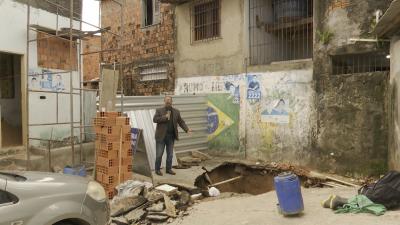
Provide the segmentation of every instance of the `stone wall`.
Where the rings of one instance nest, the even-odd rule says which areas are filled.
[[[168,4],[160,4],[160,22],[154,25],[146,27],[142,26],[142,0],[127,0],[123,17],[124,25],[121,29],[120,7],[111,1],[101,1],[102,23],[102,27],[110,27],[112,32],[117,33],[124,31],[123,40],[119,40],[117,36],[108,33],[104,35],[104,49],[122,49],[122,57],[116,52],[105,53],[102,58],[106,63],[121,62],[124,66],[123,70],[125,82],[125,94],[130,95],[155,95],[174,91],[174,54],[175,50],[174,19],[174,10],[172,5]],[[140,72],[142,66],[162,65],[167,67],[168,78],[163,80],[153,81],[141,81]]]
[[[316,84],[316,93],[315,104],[317,112],[316,131],[313,138],[313,155],[317,160],[313,161],[314,167],[335,172],[354,175],[363,174],[380,174],[385,172],[387,168],[388,134],[387,108],[388,72],[379,72],[336,75],[332,74],[331,55],[344,55],[367,52],[384,51],[386,46],[371,42],[350,42],[351,38],[375,39],[372,33],[374,26],[375,11],[379,9],[383,11],[387,8],[390,2],[389,0],[379,1],[360,1],[356,3],[352,1],[328,0],[330,1],[316,1],[315,5],[316,37],[314,48],[314,77]],[[327,41],[319,34],[330,34],[331,38]]]

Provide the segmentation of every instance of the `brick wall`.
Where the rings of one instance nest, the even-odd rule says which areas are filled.
[[[108,33],[104,35],[104,49],[116,49],[121,47],[122,51],[122,58],[120,58],[117,52],[104,53],[102,58],[104,62],[111,63],[115,61],[121,61],[124,66],[125,92],[129,95],[157,95],[162,93],[174,91],[174,63],[173,63],[175,47],[174,20],[173,6],[169,4],[160,4],[160,23],[146,28],[142,28],[142,9],[141,0],[126,0],[125,10],[123,14],[124,18],[124,30],[123,41],[118,41],[118,37]],[[121,33],[120,7],[111,0],[101,1],[102,23],[102,27],[111,27],[111,31],[117,33]],[[140,81],[140,67],[144,65],[152,65],[150,64],[165,65],[168,67],[168,79],[156,81]]]
[[[52,69],[69,70],[71,69],[70,46],[69,40],[65,39],[51,37],[47,39],[48,35],[41,33],[37,34],[38,39],[37,46],[37,50],[38,66],[40,67]],[[73,70],[77,70],[77,49],[76,44],[73,44],[72,66]]]
[[[98,53],[93,53],[95,54],[91,54],[83,55],[83,66],[82,64],[83,79],[84,81],[88,81],[99,77],[99,62],[100,54]],[[92,36],[94,37],[90,37],[84,38],[86,39],[82,41],[82,49],[83,53],[93,52],[98,51],[100,51],[101,47],[101,37],[99,36]]]

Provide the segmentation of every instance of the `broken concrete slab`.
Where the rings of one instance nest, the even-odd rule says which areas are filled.
[[[166,208],[165,210],[168,216],[175,218],[176,216],[176,211],[175,207],[172,202],[170,198],[166,195],[164,195],[164,200],[165,208]]]
[[[191,195],[191,198],[193,201],[198,200],[202,198],[202,194],[200,193],[198,194]]]
[[[147,208],[146,211],[153,212],[162,212],[164,209],[164,205],[162,202],[157,204],[150,206],[152,207]]]
[[[176,187],[166,184],[158,186],[155,189],[165,194],[170,196],[171,195],[177,193],[178,189]]]
[[[199,158],[188,156],[183,156],[185,157],[180,157],[178,160],[181,165],[188,166],[197,166],[203,161]]]
[[[130,224],[126,218],[124,217],[114,217],[116,218],[112,218],[112,222],[117,225],[128,225]]]
[[[134,196],[132,197],[131,197],[116,199],[113,200],[111,206],[111,211],[110,215],[114,217],[117,216],[119,216],[136,208],[142,205],[147,202],[147,199],[142,196]]]
[[[146,218],[151,221],[162,222],[166,221],[169,217],[168,216],[154,215],[148,215]]]
[[[141,220],[141,219],[144,215],[146,212],[142,209],[138,209],[140,210],[133,210],[128,213],[124,216],[127,220],[129,223],[133,223],[138,221]]]
[[[162,192],[155,190],[157,191],[152,191],[148,193],[146,197],[149,202],[156,202],[162,199],[163,199],[163,194]]]
[[[198,151],[192,151],[191,153],[194,158],[198,158],[202,160],[203,161],[212,159],[211,156],[208,155],[208,154]]]

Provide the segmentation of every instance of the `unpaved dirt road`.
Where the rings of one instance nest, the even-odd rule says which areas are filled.
[[[376,216],[364,213],[360,214],[335,214],[329,209],[322,208],[320,202],[333,193],[338,194],[344,197],[350,197],[356,194],[356,189],[334,189],[326,188],[324,189],[303,189],[303,195],[305,206],[305,213],[300,217],[284,217],[279,214],[276,208],[277,199],[274,191],[264,194],[256,196],[252,196],[236,197],[205,202],[197,204],[190,210],[188,216],[179,219],[169,224],[176,225],[376,225],[380,224],[389,225],[400,225],[400,211],[388,211],[384,216]]]

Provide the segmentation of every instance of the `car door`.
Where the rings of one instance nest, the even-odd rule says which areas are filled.
[[[6,190],[2,189],[0,189],[0,225],[22,225],[24,224],[23,220],[19,218],[21,216],[20,211],[17,206],[19,199],[14,195]]]

